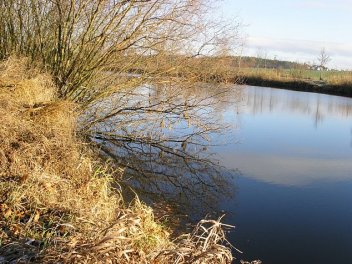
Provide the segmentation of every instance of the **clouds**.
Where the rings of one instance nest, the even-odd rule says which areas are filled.
[[[273,55],[274,54],[282,56],[287,59],[293,60],[306,61],[310,61],[315,60],[319,53],[322,48],[324,47],[333,60],[330,66],[334,65],[334,67],[343,68],[352,68],[352,43],[340,43],[330,42],[316,41],[293,39],[277,39],[265,37],[249,37],[247,40],[247,52],[252,53],[252,54],[259,50],[263,50]]]
[[[248,46],[253,48],[258,47],[265,49],[272,50],[287,52],[294,52],[310,54],[316,54],[324,47],[328,50],[331,55],[338,56],[345,56],[352,57],[352,43],[345,43],[347,44],[331,42],[316,41],[293,39],[276,39],[260,37],[248,37],[247,42]]]
[[[320,49],[319,48],[320,43],[315,43],[310,41],[302,40],[279,39],[266,38],[262,37],[249,37],[247,43],[248,43],[248,47],[253,48],[258,48],[267,50],[272,51],[293,52],[310,53],[308,54],[315,53]]]
[[[291,6],[295,8],[308,9],[333,10],[352,10],[352,0],[333,0],[335,1],[329,0],[312,0],[304,1],[300,0],[302,1],[296,1],[292,3],[291,2]]]
[[[259,49],[263,53],[269,54],[271,59],[275,54],[280,59],[290,60],[304,62],[310,62],[315,61],[321,49],[325,47],[332,59],[328,66],[340,69],[352,69],[352,34],[350,34],[352,22],[352,0],[270,0],[262,1],[248,0],[244,1],[228,0],[224,0],[223,9],[228,18],[236,15],[240,11],[240,15],[243,20],[243,24],[247,25],[244,29],[249,37],[247,40],[247,48],[244,53],[246,55],[256,55]]]

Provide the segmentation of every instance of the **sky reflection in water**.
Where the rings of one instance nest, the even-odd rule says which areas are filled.
[[[233,125],[234,129],[225,136],[228,144],[214,148],[223,164],[230,169],[239,169],[241,175],[232,180],[237,189],[234,198],[223,199],[221,208],[227,212],[226,222],[236,225],[236,230],[230,234],[230,240],[245,253],[237,258],[250,260],[258,258],[269,264],[282,263],[352,263],[352,254],[350,250],[352,243],[352,144],[352,99],[325,95],[256,87],[242,87],[241,98],[238,102],[224,109],[224,121]]]
[[[227,141],[233,143],[216,149],[226,167],[239,168],[246,176],[262,181],[277,184],[298,186],[310,184],[320,180],[328,181],[347,180],[352,180],[352,164],[351,160],[352,154],[352,100],[348,98],[309,93],[304,93],[267,88],[253,87],[245,87],[242,96],[242,101],[233,106],[227,108],[224,115],[225,121],[236,125],[237,128],[227,135]]]

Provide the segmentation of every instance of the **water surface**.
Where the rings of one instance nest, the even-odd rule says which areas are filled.
[[[114,134],[117,140],[104,142],[103,149],[108,149],[117,162],[129,168],[134,164],[134,173],[128,175],[128,182],[145,202],[152,204],[165,198],[176,200],[182,211],[189,214],[194,221],[204,217],[206,213],[214,210],[220,214],[226,212],[225,222],[237,227],[228,236],[231,243],[245,253],[241,254],[234,252],[238,259],[250,260],[259,259],[266,264],[299,264],[352,263],[352,145],[352,99],[327,95],[248,86],[221,87],[205,85],[194,89],[159,87],[150,85],[137,90],[132,98],[123,94],[111,98],[107,105],[118,106],[128,112],[116,116],[98,128],[109,135]],[[192,144],[182,145],[188,135],[197,130],[194,119],[188,119],[183,115],[167,112],[159,113],[157,106],[166,98],[172,98],[177,103],[185,101],[191,102],[203,98],[210,98],[202,108],[198,103],[191,116],[198,116],[204,123],[222,127],[229,126],[225,133],[211,133],[212,143],[221,145],[207,148],[203,145],[205,137],[197,136]],[[141,138],[155,138],[154,146],[143,142],[123,140],[137,135]],[[220,88],[230,89],[226,101],[216,95]],[[147,111],[137,111],[141,106],[156,110],[151,113]],[[162,148],[156,145],[159,139],[164,141]],[[219,169],[216,160],[224,167]],[[208,156],[212,151],[216,156]]]
[[[213,149],[223,165],[230,169],[238,169],[241,174],[230,181],[236,188],[233,198],[224,198],[220,203],[219,208],[227,213],[226,222],[235,225],[236,229],[229,236],[231,242],[245,253],[241,255],[237,254],[238,258],[247,260],[260,259],[265,263],[273,264],[278,263],[352,263],[352,178],[352,100],[348,98],[267,88],[246,86],[241,88],[240,100],[223,108],[224,123],[233,124],[233,129],[223,136],[228,143]]]

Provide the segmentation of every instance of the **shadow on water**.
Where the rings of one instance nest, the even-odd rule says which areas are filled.
[[[213,217],[217,216],[218,200],[233,197],[235,188],[230,181],[234,176],[236,172],[228,170],[211,159],[192,156],[192,153],[187,153],[187,159],[171,153],[160,155],[161,153],[152,148],[150,149],[148,155],[132,152],[119,152],[115,145],[105,142],[101,149],[110,157],[120,164],[128,164],[125,173],[124,179],[119,183],[124,186],[126,191],[131,188],[128,197],[133,198],[135,192],[145,202],[150,205],[157,204],[166,200],[173,205],[177,212],[182,213],[192,221],[196,221],[208,214],[212,214]]]
[[[230,103],[228,94],[230,90],[225,87],[200,84],[196,86],[146,85],[135,90],[121,91],[113,96],[108,101],[100,102],[92,107],[85,115],[86,121],[93,120],[99,120],[99,115],[104,117],[111,113],[116,113],[106,118],[101,118],[101,122],[97,122],[92,126],[87,128],[93,136],[92,138],[99,146],[103,153],[125,169],[125,177],[119,184],[125,187],[128,199],[134,196],[134,191],[146,203],[157,206],[162,202],[166,201],[193,222],[210,214],[215,217],[222,212],[217,212],[218,201],[226,197],[233,197],[235,188],[231,181],[237,170],[229,170],[220,163],[209,149],[213,145],[222,143],[217,136],[229,129],[223,119],[221,109]],[[238,96],[232,96],[231,104]]]

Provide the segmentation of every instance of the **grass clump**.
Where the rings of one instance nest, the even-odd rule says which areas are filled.
[[[56,237],[67,237],[76,233],[85,232],[90,228],[87,223],[109,223],[115,218],[120,198],[112,193],[110,186],[112,178],[106,176],[107,169],[101,167],[100,163],[95,161],[94,153],[75,137],[75,104],[67,101],[58,101],[55,97],[56,91],[51,79],[48,75],[37,72],[27,73],[27,65],[25,60],[13,59],[2,64],[0,76],[1,83],[0,90],[0,171],[1,243],[28,243],[29,239],[37,241],[41,244],[50,244]]]
[[[154,219],[153,211],[138,200],[129,205],[124,204],[120,191],[113,188],[114,181],[122,172],[117,169],[113,170],[106,161],[101,160],[91,147],[78,137],[76,132],[77,104],[57,99],[57,91],[50,76],[35,69],[31,69],[26,59],[12,58],[0,64],[0,246],[0,263],[121,263],[122,261],[130,263],[228,263],[232,261],[231,251],[222,245],[225,239],[221,224],[215,221],[205,230],[201,222],[195,232],[171,242],[169,231]]]

